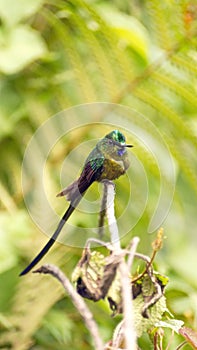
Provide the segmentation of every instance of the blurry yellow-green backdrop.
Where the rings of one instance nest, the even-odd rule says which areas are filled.
[[[81,104],[97,102],[120,104],[132,109],[149,120],[167,144],[174,163],[176,184],[172,205],[163,225],[166,237],[163,250],[158,254],[156,261],[158,270],[171,278],[166,293],[170,310],[178,319],[183,319],[188,326],[197,329],[197,259],[196,255],[197,197],[197,111],[197,5],[195,1],[173,1],[169,0],[135,1],[58,0],[54,1],[34,0],[0,0],[0,201],[0,347],[4,349],[24,350],[63,349],[91,349],[90,337],[74,307],[57,282],[46,276],[28,275],[19,279],[18,274],[32,258],[46,241],[46,237],[31,218],[25,202],[21,179],[21,172],[24,153],[31,138],[42,124],[60,111]],[[61,187],[59,179],[62,164],[69,152],[83,142],[101,137],[109,129],[102,125],[98,132],[98,128],[80,128],[70,137],[61,138],[47,160],[45,171],[46,188],[60,216],[67,204],[54,197]],[[157,163],[152,154],[136,141],[134,153],[144,166],[148,180],[148,201],[143,214],[137,224],[123,240],[123,246],[136,234],[140,237],[139,251],[149,255],[154,236],[147,233],[148,224],[158,198],[160,179]],[[81,253],[81,249],[57,244],[44,261],[53,262],[62,268],[69,277]],[[111,319],[109,309],[105,302],[87,303],[93,312],[105,341],[109,340],[118,319]],[[122,177],[117,184],[117,212],[124,209],[127,184]],[[96,218],[88,215],[73,216],[76,234],[77,226],[85,226]],[[154,135],[154,130],[139,117],[139,127]],[[38,147],[41,154],[47,140],[56,130],[51,130]],[[141,342],[142,349],[152,349],[148,339],[145,335]],[[25,194],[32,195],[35,183],[30,181]],[[90,196],[97,198],[98,187],[94,186]],[[72,182],[75,178],[70,163],[69,178]],[[139,192],[143,199],[143,187],[136,181]],[[175,338],[173,348],[181,342],[181,338]],[[39,165],[34,158],[31,162],[35,168]],[[98,121],[102,123],[102,114]]]

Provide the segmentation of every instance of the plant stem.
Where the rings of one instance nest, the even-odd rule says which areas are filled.
[[[91,312],[84,301],[84,299],[78,294],[69,280],[65,275],[58,267],[51,264],[45,264],[35,271],[33,272],[38,273],[40,273],[49,274],[53,276],[60,281],[60,282],[64,288],[71,298],[73,303],[83,318],[87,328],[91,334],[94,342],[95,348],[97,350],[103,350],[104,346],[99,333],[97,325],[93,318],[93,316]]]
[[[123,322],[123,331],[127,350],[132,350],[137,349],[136,340],[136,334],[134,326],[132,298],[131,287],[131,281],[129,277],[129,269],[124,257],[123,255],[119,264],[119,269],[122,291],[123,313],[124,317]],[[115,217],[114,208],[115,187],[113,182],[107,181],[105,183],[105,190],[107,194],[107,202],[106,213],[108,221],[109,228],[111,236],[111,242],[114,248],[114,252],[113,253],[117,254],[121,254],[121,249],[118,229],[117,222]],[[136,239],[135,245],[133,242],[132,248],[130,253],[133,255],[130,259],[132,262],[138,242]]]

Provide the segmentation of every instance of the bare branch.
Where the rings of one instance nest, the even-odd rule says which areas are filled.
[[[38,273],[49,274],[53,276],[60,281],[60,282],[64,288],[71,298],[73,303],[83,318],[87,328],[92,336],[96,350],[103,350],[104,346],[101,339],[96,322],[94,321],[93,316],[89,309],[85,303],[82,297],[77,293],[67,277],[64,274],[58,267],[51,264],[45,264],[35,271],[34,272],[34,273]]]
[[[85,248],[88,248],[89,249],[93,243],[98,245],[106,247],[107,249],[112,251],[113,250],[113,246],[110,242],[106,242],[96,238],[90,238],[86,241]]]
[[[129,255],[127,263],[129,271],[130,271],[131,267],[133,263],[133,260],[136,255],[137,244],[138,246],[139,242],[139,239],[140,241],[139,237],[133,237],[132,241],[131,242],[130,248]]]
[[[134,326],[132,298],[131,285],[131,281],[129,277],[129,269],[126,263],[123,255],[119,264],[119,268],[121,283],[122,290],[123,310],[124,319],[123,322],[123,329],[126,346],[126,350],[134,350],[137,348],[136,341],[136,334]],[[114,247],[114,253],[119,254],[121,250],[120,243],[118,228],[115,216],[114,209],[114,196],[115,198],[114,184],[108,180],[106,188],[107,194],[107,204],[106,213],[108,221],[111,238],[111,242]],[[129,258],[131,262],[133,259],[138,242],[137,240],[133,244],[130,253],[133,256]]]
[[[105,181],[105,185],[104,189],[106,192],[107,197],[106,206],[106,212],[109,228],[111,236],[111,242],[116,249],[119,250],[121,249],[120,244],[119,234],[116,220],[115,216],[114,207],[115,187],[114,183],[110,181]]]
[[[103,182],[104,187],[102,199],[101,204],[101,208],[99,216],[98,230],[98,234],[101,239],[103,237],[104,229],[104,222],[106,214],[107,200],[107,183],[105,179]]]
[[[132,350],[136,349],[136,334],[134,326],[134,323],[133,314],[134,316],[132,298],[131,285],[131,281],[129,278],[129,271],[128,266],[123,258],[121,262],[119,265],[120,277],[121,281],[122,293],[123,306],[124,322],[124,332],[126,347],[127,350]]]

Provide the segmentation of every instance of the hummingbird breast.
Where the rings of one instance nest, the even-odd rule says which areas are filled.
[[[123,160],[105,159],[103,165],[103,169],[100,177],[98,181],[104,180],[105,179],[112,180],[116,179],[125,173],[128,167]]]

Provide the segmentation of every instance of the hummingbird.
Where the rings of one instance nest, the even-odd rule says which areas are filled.
[[[44,247],[25,269],[21,272],[19,276],[27,274],[44,256],[49,250],[56,240],[62,229],[65,224],[77,206],[87,190],[94,181],[100,182],[103,180],[115,180],[125,173],[130,164],[127,151],[127,147],[133,147],[132,145],[126,144],[125,136],[118,130],[113,130],[98,142],[87,158],[84,165],[79,178],[57,194],[57,197],[66,196],[66,199],[71,203],[62,217],[55,231],[52,236]]]

